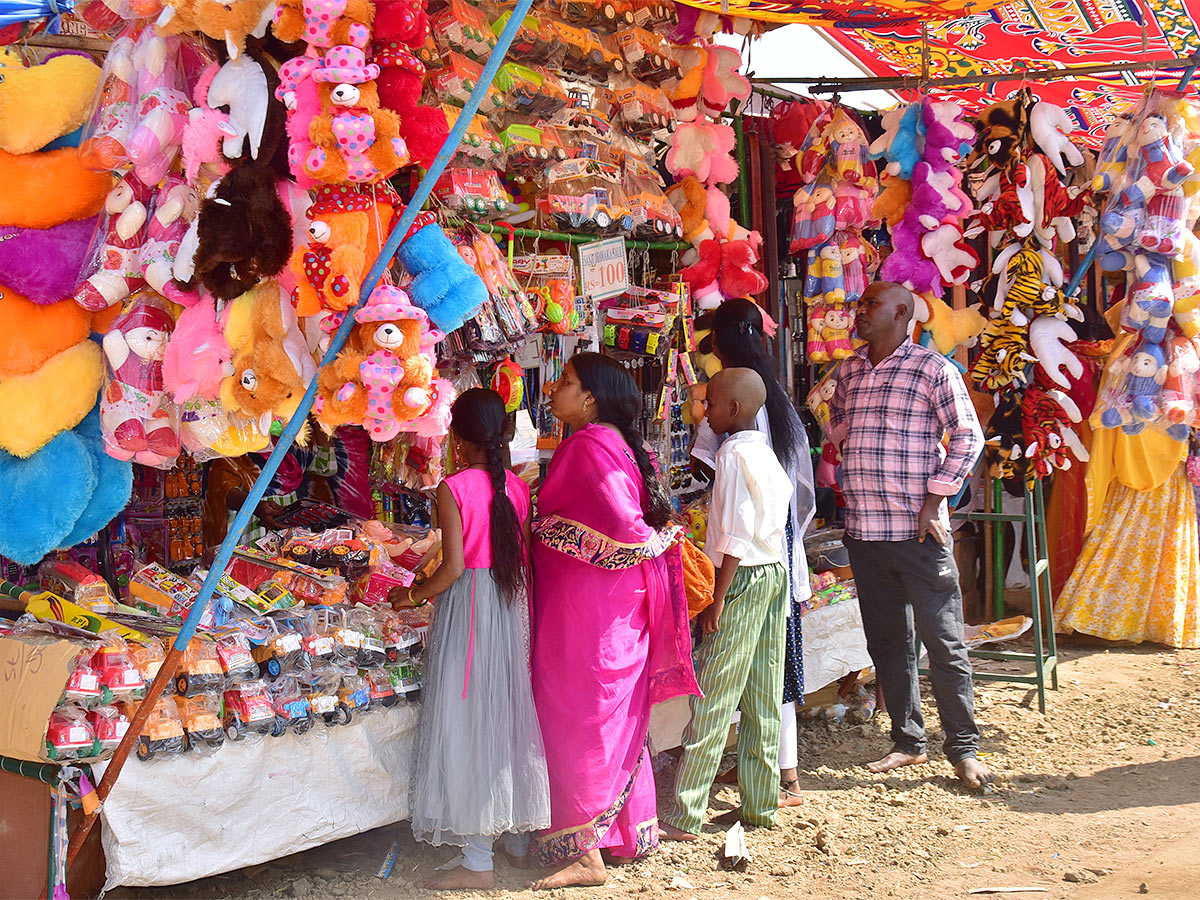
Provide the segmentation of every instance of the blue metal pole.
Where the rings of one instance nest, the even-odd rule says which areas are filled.
[[[379,282],[442,173],[453,157],[466,130],[492,83],[516,34],[532,4],[532,0],[517,1],[475,88],[471,93],[440,151],[418,186],[411,201],[395,226],[363,281],[358,306],[366,300]],[[173,646],[181,652],[195,632],[203,612],[210,601],[217,583],[228,565],[239,540],[271,480],[302,427],[315,399],[318,379],[315,375],[307,388],[296,411],[284,429],[273,451],[234,519],[205,579],[197,599],[184,622]],[[333,360],[343,347],[354,324],[353,309],[350,309],[334,335],[320,364],[322,368]]]

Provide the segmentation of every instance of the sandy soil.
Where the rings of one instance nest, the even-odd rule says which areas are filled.
[[[978,889],[1041,888],[1037,894],[996,891],[984,897],[1095,900],[1142,896],[1179,900],[1200,899],[1200,651],[1172,652],[1153,647],[1119,648],[1097,642],[1065,641],[1060,691],[1050,697],[1048,715],[1039,715],[1033,693],[1024,686],[979,684],[977,693],[985,759],[1002,775],[998,791],[984,797],[961,792],[939,753],[928,764],[885,776],[870,775],[860,764],[887,749],[885,720],[858,725],[811,722],[800,725],[803,806],[783,812],[777,828],[747,833],[752,860],[742,871],[726,871],[717,864],[724,833],[711,825],[698,845],[665,845],[647,861],[611,872],[608,884],[601,888],[552,892],[551,896],[623,900],[634,897],[841,900],[945,900],[969,897]],[[416,846],[403,823],[276,862],[172,888],[112,891],[110,900],[156,900],[160,898],[368,898],[382,900],[431,896],[414,885],[451,854]],[[496,892],[456,895],[474,898],[524,892],[525,874],[500,863]],[[373,877],[391,842],[400,839],[401,854],[387,882]],[[715,815],[736,804],[736,787],[715,788],[711,807]],[[934,749],[941,745],[937,719],[927,692],[926,709]]]

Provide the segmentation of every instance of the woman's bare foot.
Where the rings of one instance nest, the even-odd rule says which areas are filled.
[[[797,778],[793,777],[782,781],[779,793],[778,807],[783,808],[788,808],[800,806],[804,803],[804,798],[795,789],[799,787],[799,782]]]
[[[926,753],[912,754],[894,749],[882,758],[873,762],[867,763],[866,768],[871,772],[877,774],[889,772],[906,766],[924,764],[927,760]]]
[[[548,876],[534,882],[529,886],[534,890],[547,890],[558,888],[576,886],[600,886],[606,882],[606,869],[599,850],[593,850],[577,860],[564,865]]]
[[[495,886],[494,871],[475,872],[460,866],[445,873],[436,878],[421,882],[421,887],[430,890],[481,890],[490,889]]]
[[[660,820],[659,825],[659,834],[660,840],[686,842],[694,842],[698,840],[698,835],[683,831]]]
[[[995,773],[989,768],[983,764],[975,757],[968,757],[959,761],[954,768],[956,774],[962,784],[970,790],[982,790],[985,786],[993,783],[995,779]]]

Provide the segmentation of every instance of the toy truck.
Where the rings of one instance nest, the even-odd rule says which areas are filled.
[[[464,168],[457,167],[447,170],[439,180],[434,192],[445,206],[462,214],[480,218],[494,218],[509,212],[512,201],[511,196],[505,191],[497,172],[492,169]]]
[[[105,705],[88,710],[87,719],[103,751],[110,751],[115,749],[128,730],[130,723],[129,717],[116,707]]]
[[[531,65],[548,65],[560,54],[560,47],[556,35],[546,18],[528,14],[520,26],[508,53],[510,57]],[[510,8],[499,16],[492,25],[493,34],[498,37],[503,30],[511,16],[511,3],[501,4]]]
[[[50,716],[46,737],[46,755],[50,760],[59,761],[88,758],[98,756],[101,751],[101,745],[87,719],[77,710],[56,709]]]
[[[189,642],[182,656],[175,680],[176,691],[185,697],[211,690],[220,690],[224,684],[224,676],[216,643],[212,641],[194,637]]]
[[[177,695],[175,699],[177,711],[184,729],[187,747],[191,749],[217,748],[224,743],[225,737],[220,711],[220,695],[210,694],[200,694],[192,697]]]
[[[118,637],[112,636],[97,651],[92,658],[91,665],[98,675],[103,702],[108,703],[115,699],[127,699],[143,696],[145,684],[140,671],[132,662],[125,642]]]
[[[227,739],[231,741],[241,741],[248,733],[267,734],[273,730],[275,722],[275,711],[265,685],[260,679],[231,686],[224,694],[223,726]]]
[[[267,686],[274,713],[274,720],[271,735],[278,738],[291,729],[296,735],[303,735],[312,727],[313,717],[311,705],[302,692],[296,679],[285,675]]]
[[[623,58],[617,51],[609,36],[601,36],[588,29],[576,27],[554,19],[551,24],[565,50],[562,66],[563,71],[606,81],[610,75],[624,73],[626,66]]]
[[[636,22],[633,3],[628,0],[554,0],[553,8],[569,22],[606,28],[611,31],[620,25],[631,26]]]
[[[146,761],[159,754],[166,753],[175,754],[184,752],[186,748],[185,732],[175,703],[171,697],[160,697],[144,722],[135,747],[135,754],[139,760]]]
[[[679,62],[659,35],[636,26],[624,28],[617,33],[616,40],[632,75],[642,81],[657,85],[679,75]]]

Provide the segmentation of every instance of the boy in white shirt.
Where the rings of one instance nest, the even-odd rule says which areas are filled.
[[[708,421],[714,432],[729,435],[718,450],[705,549],[717,568],[714,603],[698,616],[704,637],[696,653],[696,675],[704,697],[692,699],[692,720],[687,729],[672,802],[662,819],[661,834],[666,839],[695,840],[703,824],[711,790],[735,708],[741,707],[738,746],[738,778],[742,801],[739,818],[747,825],[773,826],[778,803],[778,757],[786,616],[787,580],[781,553],[793,486],[754,420],[767,395],[761,377],[749,368],[725,369],[708,382]]]

